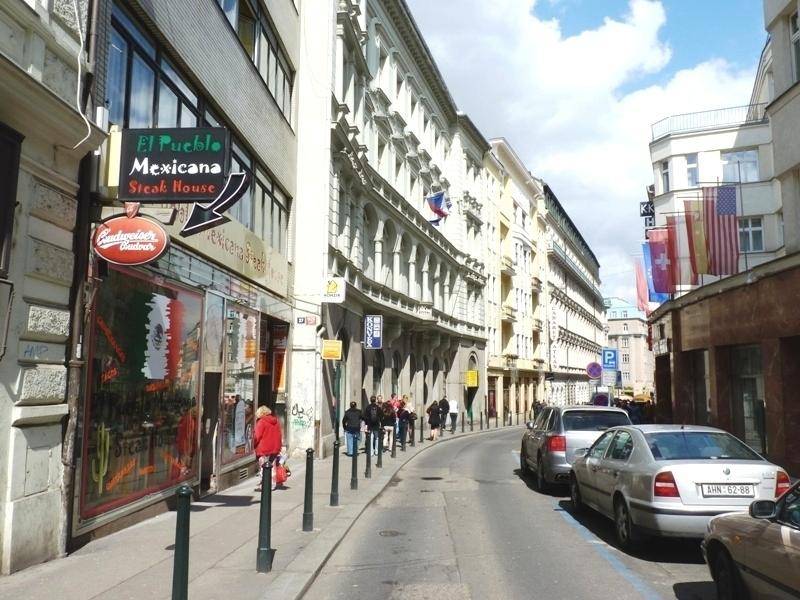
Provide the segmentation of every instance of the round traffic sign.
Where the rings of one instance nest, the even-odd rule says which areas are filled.
[[[591,379],[600,379],[602,376],[602,367],[598,362],[592,362],[587,365],[586,370],[587,373]]]

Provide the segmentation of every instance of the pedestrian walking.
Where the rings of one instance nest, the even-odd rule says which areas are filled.
[[[342,422],[346,437],[346,455],[351,456],[358,452],[361,434],[362,413],[357,407],[357,402],[351,402],[349,408],[345,411]]]
[[[278,419],[273,415],[271,409],[266,406],[260,406],[256,411],[257,422],[254,431],[254,446],[259,468],[259,483],[254,491],[261,491],[263,483],[261,479],[263,476],[263,466],[269,461],[271,465],[277,459],[281,452],[282,444],[282,435]],[[276,488],[275,479],[275,471],[273,470],[272,490]]]
[[[445,395],[439,402],[441,435],[446,428],[449,414],[450,410],[449,403]]]
[[[386,402],[383,404],[381,425],[382,425],[385,438],[383,443],[384,450],[390,449],[391,443],[391,435],[393,434],[396,422],[396,416],[390,402]]]
[[[428,415],[428,422],[431,430],[431,434],[429,438],[430,441],[435,441],[437,437],[441,423],[441,414],[439,404],[435,399],[426,411]]]
[[[459,409],[458,399],[453,399],[449,404],[449,411],[451,427],[451,433],[455,433]]]
[[[408,440],[408,431],[410,419],[410,412],[406,408],[405,402],[401,401],[397,412],[398,434],[401,445],[405,445]]]
[[[364,412],[364,420],[367,428],[371,435],[371,450],[373,455],[377,457],[379,445],[379,435],[382,435],[381,426],[381,410],[377,403],[377,399],[374,395],[370,397],[370,402]]]

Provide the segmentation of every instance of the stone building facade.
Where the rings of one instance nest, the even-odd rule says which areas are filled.
[[[69,451],[62,444],[63,419],[75,405],[82,361],[81,340],[73,335],[73,323],[83,318],[71,308],[82,290],[74,275],[81,264],[75,252],[80,207],[88,202],[87,178],[90,153],[101,144],[105,134],[85,121],[78,103],[78,60],[85,74],[89,58],[80,37],[86,35],[86,1],[78,2],[79,16],[70,2],[47,3],[13,0],[0,6],[0,130],[0,323],[0,453],[5,461],[0,473],[0,569],[5,574],[62,554],[67,549],[63,461]]]
[[[633,396],[642,395],[648,396],[654,390],[653,380],[654,370],[654,357],[649,345],[648,326],[645,314],[639,310],[633,305],[621,298],[607,298],[605,304],[608,327],[608,347],[618,348],[618,357],[622,388],[631,388]]]

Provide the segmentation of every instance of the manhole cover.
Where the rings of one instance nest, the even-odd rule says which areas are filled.
[[[383,530],[379,532],[379,535],[383,537],[395,537],[401,535],[401,532],[394,530]]]
[[[436,481],[444,479],[442,478],[444,477],[428,476],[426,477],[421,477],[422,480],[431,481]]]

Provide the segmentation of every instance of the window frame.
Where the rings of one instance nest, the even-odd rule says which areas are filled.
[[[635,449],[635,444],[633,435],[630,431],[622,429],[617,431],[609,445],[608,450],[607,448],[605,459],[623,462],[629,461]],[[618,458],[613,455],[618,439],[625,435],[628,436],[628,440],[630,443],[630,450],[625,458]],[[625,444],[627,447],[627,442]]]
[[[0,280],[8,277],[10,271],[11,255],[13,240],[14,215],[17,204],[17,192],[21,147],[25,136],[0,121],[0,176],[0,218]]]
[[[760,176],[760,164],[758,148],[745,148],[743,149],[732,149],[720,152],[720,160],[724,182],[737,184],[744,183],[756,183],[761,181]],[[737,167],[735,176],[726,178],[725,174],[726,166],[734,166],[738,163],[741,165],[750,164],[741,160],[734,160],[726,159],[726,156],[741,156],[752,152],[755,157],[755,179],[748,179],[746,175],[748,171]]]
[[[698,153],[690,153],[685,155],[687,176],[687,187],[691,188],[695,188],[699,186],[699,158]],[[689,162],[691,157],[693,157],[693,161]],[[694,177],[690,176],[693,172]]]
[[[798,11],[795,11],[789,18],[790,50],[791,58],[793,69],[793,78],[794,83],[800,82],[800,17]]]
[[[764,221],[762,216],[747,216],[737,218],[737,228],[739,243],[739,251],[743,253],[765,252],[764,235]],[[760,248],[756,249],[753,242],[754,238],[753,235],[756,231],[761,233],[761,241]],[[747,235],[747,248],[744,247],[743,243],[742,235]],[[755,227],[753,223],[757,220],[760,226]]]
[[[665,160],[660,162],[662,193],[666,193],[670,192],[670,176],[669,161]]]

